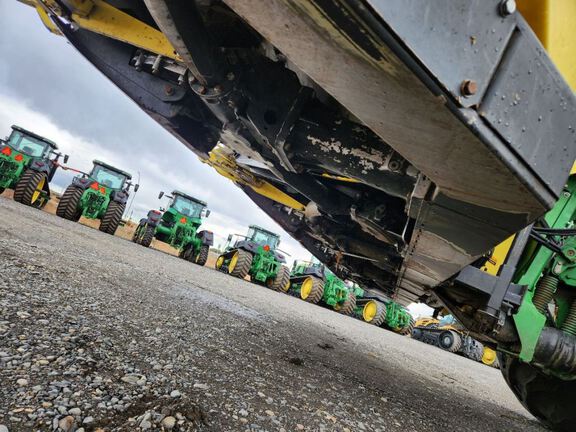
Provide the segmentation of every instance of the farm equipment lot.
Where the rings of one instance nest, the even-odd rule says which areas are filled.
[[[159,423],[171,416],[177,422],[173,430],[241,431],[245,430],[376,431],[545,431],[519,404],[497,370],[271,290],[177,258],[19,204],[0,197],[0,422],[11,431],[52,430],[52,425],[67,418],[87,430],[161,430]]]

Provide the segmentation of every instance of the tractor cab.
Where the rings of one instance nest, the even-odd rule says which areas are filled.
[[[262,247],[267,250],[275,251],[280,243],[280,239],[278,235],[256,225],[251,225],[249,229],[246,237],[248,241],[252,242]]]
[[[292,267],[291,274],[293,276],[303,276],[312,275],[316,276],[324,281],[326,270],[330,271],[319,261],[315,259],[310,260],[312,261],[299,260],[295,260]]]
[[[162,225],[169,227],[173,226],[177,223],[184,225],[190,224],[196,227],[200,226],[202,222],[202,218],[206,217],[210,214],[210,210],[207,209],[207,203],[185,193],[180,191],[174,190],[171,195],[165,196],[170,200],[167,209],[162,216]],[[159,198],[163,197],[165,193],[161,192]]]
[[[43,137],[20,127],[13,125],[11,135],[6,139],[5,143],[11,150],[19,153],[25,156],[32,158],[48,159],[51,154],[58,155],[57,151],[58,149],[56,143]]]
[[[89,178],[97,182],[99,186],[103,186],[109,189],[116,190],[122,190],[130,184],[131,176],[130,174],[124,171],[107,164],[98,160],[93,160],[93,167],[91,171],[88,175]]]

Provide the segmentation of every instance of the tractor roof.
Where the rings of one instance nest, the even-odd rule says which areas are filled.
[[[178,195],[195,202],[200,204],[206,207],[207,205],[207,203],[198,199],[183,192],[177,190],[173,190],[175,191],[172,191],[172,195]]]
[[[248,227],[257,230],[262,231],[266,233],[279,238],[280,236],[277,234],[261,227],[256,225],[251,225]]]
[[[93,160],[93,164],[102,166],[110,170],[120,173],[125,176],[126,176],[129,181],[132,177],[130,173],[127,172],[117,168],[99,160],[94,159],[96,160]]]
[[[34,138],[47,144],[56,151],[58,147],[56,143],[48,139],[33,132],[27,130],[23,128],[16,125],[12,125],[11,128],[26,135],[32,136]]]

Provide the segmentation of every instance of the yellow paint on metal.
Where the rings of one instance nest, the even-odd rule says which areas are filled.
[[[47,29],[52,33],[61,36],[62,34],[58,28],[57,28],[44,9],[40,6],[36,6],[35,8],[42,22]]]
[[[572,89],[576,91],[576,51],[576,38],[573,25],[576,21],[576,0],[517,0],[518,8],[521,13],[528,22],[548,52],[550,56]]]
[[[290,286],[290,281],[288,280],[285,284],[283,288],[283,292],[287,292],[289,290]]]
[[[512,235],[494,248],[494,250],[492,254],[486,263],[481,269],[486,272],[495,276],[497,275],[502,265],[504,264],[509,251],[512,246],[515,235]]]
[[[367,303],[366,303],[364,307],[362,312],[363,320],[368,323],[372,321],[375,317],[378,311],[378,305],[375,300],[371,300]]]
[[[576,174],[576,162],[575,162],[571,170],[570,175],[572,175]]]
[[[215,267],[216,269],[220,269],[221,268],[223,264],[225,259],[223,255],[219,256],[216,262]]]
[[[236,251],[231,259],[229,264],[228,267],[228,273],[232,273],[236,266],[239,257],[239,253],[240,252]]]
[[[208,159],[200,159],[205,163],[211,166],[221,175],[228,178],[236,183],[247,185],[256,192],[274,201],[282,204],[295,210],[302,211],[306,208],[304,205],[268,182],[255,176],[249,171],[239,166],[236,162],[233,157],[225,147],[220,146],[213,149],[210,153]]]
[[[301,299],[306,300],[310,295],[312,291],[314,283],[314,281],[312,277],[307,277],[302,284],[300,290],[300,295]]]
[[[31,202],[31,204],[33,204],[37,201],[41,194],[44,188],[46,181],[46,177],[43,175],[41,179],[38,183],[35,191],[32,195]]]
[[[323,173],[322,176],[323,177],[341,181],[345,182],[358,183],[361,181],[352,178],[334,175],[327,173]]]
[[[482,360],[482,364],[483,363],[490,366],[493,365],[496,359],[497,355],[496,356],[496,351],[490,348],[485,346],[483,350]]]

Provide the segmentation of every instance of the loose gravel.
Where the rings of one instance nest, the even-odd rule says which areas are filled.
[[[33,431],[87,432],[92,431],[364,431],[544,431],[516,401],[496,370],[321,308],[150,249],[0,198],[0,427],[0,432]]]

